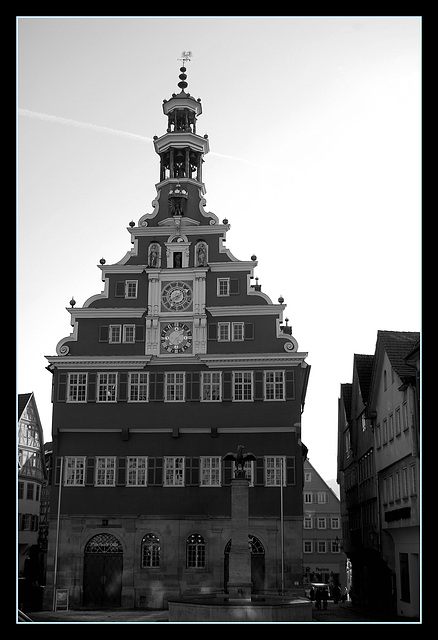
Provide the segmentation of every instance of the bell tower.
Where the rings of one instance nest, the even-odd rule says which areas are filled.
[[[163,111],[168,120],[167,132],[160,137],[154,137],[154,145],[156,153],[160,156],[160,182],[157,186],[158,189],[175,179],[181,184],[189,180],[202,185],[202,192],[204,192],[202,181],[202,170],[203,156],[209,152],[209,143],[206,135],[202,137],[196,133],[197,118],[202,114],[202,107],[200,98],[196,99],[186,92],[188,85],[185,65],[182,65],[180,71],[178,86],[180,90],[179,94],[173,93],[171,98],[163,101]],[[185,214],[186,197],[179,195],[169,194],[171,213]],[[191,52],[183,52],[183,64],[190,59]]]

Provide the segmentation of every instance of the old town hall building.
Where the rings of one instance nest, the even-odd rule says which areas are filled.
[[[231,544],[230,487],[234,462],[222,460],[228,452],[236,452],[240,444],[257,458],[248,464],[250,533],[248,543],[251,550],[253,592],[278,592],[283,579],[286,591],[302,585],[303,465],[306,450],[301,441],[301,419],[310,369],[288,325],[283,324],[284,299],[275,304],[254,280],[255,256],[247,261],[236,259],[224,245],[229,223],[206,211],[201,169],[210,141],[196,132],[197,119],[202,113],[201,101],[188,94],[185,67],[181,67],[179,93],[162,102],[167,128],[163,136],[153,138],[159,161],[159,179],[153,210],[128,226],[132,247],[117,264],[100,263],[104,290],[88,299],[81,308],[70,304],[72,333],[58,342],[55,355],[47,357],[53,378],[53,449],[54,463],[45,606],[51,608],[56,589],[67,590],[71,608],[85,606],[160,607],[180,593],[224,591],[227,587],[228,556]],[[281,515],[280,493],[285,505]]]

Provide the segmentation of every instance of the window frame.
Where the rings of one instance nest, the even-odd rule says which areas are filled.
[[[125,483],[127,487],[146,487],[148,483],[148,456],[126,456],[126,474]],[[139,482],[139,472],[142,472],[144,478],[144,482]],[[131,481],[130,472],[134,472],[134,478],[135,482]],[[144,467],[142,468],[137,465],[139,461],[144,462]],[[135,460],[135,467],[130,467],[130,462]]]
[[[163,463],[163,487],[185,487],[185,456],[164,456]],[[182,463],[179,468],[175,464],[179,459]],[[179,479],[177,478],[179,473]]]
[[[138,372],[128,372],[128,392],[127,397],[129,403],[142,403],[149,402],[149,372],[140,371]],[[137,399],[133,399],[132,395],[132,389],[137,389]],[[146,394],[140,394],[140,387],[146,387]],[[132,377],[137,375],[139,379],[138,382],[133,382]],[[141,382],[140,379],[141,376],[146,376],[146,382]]]
[[[178,371],[174,372],[165,372],[165,381],[164,402],[174,403],[177,402],[184,402],[186,395],[186,377],[185,372]],[[175,376],[182,376],[182,381],[177,381]],[[175,377],[174,381],[169,380],[171,376]],[[181,393],[182,390],[182,399],[178,392],[178,388]]]
[[[200,402],[222,402],[222,371],[206,371],[208,372],[201,371],[201,387]],[[217,399],[212,397],[215,390],[219,392]],[[219,376],[219,381],[213,381],[213,376]],[[209,397],[205,397],[205,392],[208,392]],[[209,381],[205,379],[210,376],[211,378]]]
[[[122,325],[120,324],[109,324],[108,327],[108,340],[109,344],[120,344],[122,341]]]
[[[161,542],[160,537],[153,533],[149,532],[143,536],[141,543],[141,569],[159,569],[161,565]],[[150,541],[147,540],[148,537],[152,537]]]
[[[136,330],[136,325],[134,324],[123,324],[122,327],[122,342],[126,344],[135,344]],[[132,332],[132,334],[130,337],[133,339],[128,339],[127,332],[128,334],[128,330]]]
[[[218,322],[217,325],[217,341],[220,342],[230,342],[231,331],[230,330],[230,322]]]
[[[199,487],[222,487],[222,461],[221,456],[200,456],[199,463]],[[215,466],[212,466],[212,461],[214,461]]]
[[[63,486],[67,486],[71,487],[78,486],[85,487],[86,471],[86,456],[65,456],[64,460],[63,479]],[[68,471],[73,475],[71,483],[68,477]]]
[[[125,283],[125,299],[137,299],[138,295],[138,280],[126,280]],[[131,295],[130,288],[132,285],[133,287],[133,291],[134,295]]]
[[[286,456],[282,455],[265,455],[264,458],[264,487],[281,487],[281,466],[278,461],[283,460],[283,487],[286,487],[287,481],[287,477]],[[271,469],[268,461],[273,459],[274,463]],[[272,478],[270,477],[272,473],[274,473],[273,480],[275,481],[271,482]]]
[[[286,401],[286,390],[285,385],[286,381],[285,370],[263,370],[263,397],[265,401],[269,402]],[[277,385],[281,384],[281,397],[277,397]],[[268,397],[268,385],[271,385],[269,390],[273,391],[274,397]],[[268,381],[267,379],[269,374],[274,374],[274,381]],[[281,374],[282,381],[275,380],[276,374]]]
[[[95,461],[95,468],[94,487],[112,487],[116,486],[116,474],[117,460],[116,456],[96,456]],[[103,473],[103,482],[99,482],[99,475],[101,478]],[[103,466],[99,466],[103,462]]]
[[[199,534],[192,534],[186,538],[186,569],[193,570],[206,570],[206,545],[204,537]],[[190,541],[195,535],[201,540],[195,541]]]
[[[118,372],[98,372],[97,379],[97,392],[96,403],[117,403],[118,377]],[[104,399],[104,394],[108,395],[110,393],[109,399]],[[110,376],[114,376],[114,382],[110,382]],[[102,382],[105,376],[107,377],[107,382]]]
[[[217,278],[217,297],[226,297],[230,296],[230,279],[229,277],[227,278]],[[226,293],[222,292],[221,293],[221,289],[225,289]]]
[[[245,324],[246,323],[238,321],[240,322],[232,322],[231,325],[231,340],[234,342],[243,342],[245,339]],[[237,333],[237,329],[241,330],[240,331],[240,337],[236,335]]]
[[[66,402],[69,403],[86,403],[87,401],[88,374],[89,372],[68,372]],[[83,399],[72,399],[71,394],[72,389],[76,388],[76,396],[79,397],[79,388],[83,387]],[[72,376],[85,376],[85,382],[72,382]]]
[[[254,402],[254,373],[251,369],[251,371],[232,371],[232,402]],[[236,392],[238,389],[238,385],[241,386],[241,390],[242,398],[236,397]],[[245,375],[250,374],[250,381],[245,380]],[[238,382],[236,379],[237,376],[242,376],[242,381]],[[249,387],[250,384],[250,397],[246,397]]]

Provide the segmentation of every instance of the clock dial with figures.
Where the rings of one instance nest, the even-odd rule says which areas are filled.
[[[172,322],[170,323],[163,323],[161,328],[160,339],[162,352],[173,354],[183,353],[191,349],[193,338],[192,327],[183,322]]]
[[[191,307],[193,295],[191,287],[187,282],[181,281],[173,281],[163,286],[162,293],[162,305],[164,309],[171,311],[186,311]]]

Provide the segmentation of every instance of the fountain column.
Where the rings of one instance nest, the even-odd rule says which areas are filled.
[[[230,598],[250,599],[251,595],[251,555],[248,541],[249,527],[249,498],[248,494],[249,480],[244,477],[235,477],[231,482],[231,547],[229,557],[229,578],[227,587]]]

